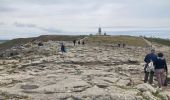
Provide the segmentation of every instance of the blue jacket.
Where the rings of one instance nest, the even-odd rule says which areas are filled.
[[[158,57],[155,62],[155,69],[166,69],[164,70],[168,71],[167,67],[166,60],[163,58]]]
[[[62,52],[66,52],[65,46],[63,45],[61,45],[61,50]]]
[[[151,54],[147,54],[144,59],[144,60],[146,63],[150,63],[151,59],[154,63],[156,61],[157,57],[157,55],[153,53],[149,53]]]

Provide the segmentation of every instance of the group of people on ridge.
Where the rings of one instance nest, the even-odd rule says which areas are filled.
[[[61,51],[62,53],[66,52],[66,49],[64,43],[61,43]],[[76,41],[77,40],[73,40],[73,43],[75,47]],[[82,41],[82,45],[85,45],[85,43],[86,42]],[[80,39],[78,42],[79,46],[80,44]]]
[[[122,44],[122,46],[124,49],[126,46],[126,44],[124,42],[123,44],[118,43],[118,47],[120,48]]]
[[[76,41],[77,40],[73,40],[73,43],[75,47]],[[84,43],[86,42],[82,41],[82,45],[86,44]],[[80,45],[80,39],[77,43]]]
[[[166,77],[168,74],[168,70],[166,62],[166,58],[165,60],[163,53],[159,52],[158,54],[155,54],[155,50],[153,49],[152,48],[151,53],[147,54],[144,59],[145,63],[146,63],[144,69],[145,75],[144,79],[144,83],[150,82],[149,83],[149,84],[153,84],[153,79],[154,75],[155,75],[158,82],[158,85],[161,90],[162,88],[162,87],[167,85],[166,78]]]

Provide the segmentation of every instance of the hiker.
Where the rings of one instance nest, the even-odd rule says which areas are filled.
[[[73,40],[73,43],[75,47],[76,41],[77,40]]]
[[[121,46],[120,42],[118,45],[119,49]]]
[[[43,46],[43,44],[44,43],[40,42],[39,41],[38,46]]]
[[[151,53],[147,54],[144,59],[145,64],[146,62],[144,69],[145,74],[144,79],[144,83],[147,83],[148,79],[149,76],[149,84],[152,84],[153,83],[154,69],[154,63],[157,58],[157,55],[155,54],[155,50],[153,49],[152,48]]]
[[[163,53],[158,53],[158,56],[155,62],[155,74],[158,82],[158,86],[161,90],[163,85],[164,87],[165,83],[165,77],[166,79],[165,74],[165,72],[167,76],[168,75],[168,71],[166,61],[164,57],[162,56],[164,56]]]
[[[125,48],[126,44],[124,42],[123,44],[123,48]]]
[[[66,52],[65,47],[63,43],[61,43],[61,51],[62,53]]]
[[[79,46],[80,44],[80,39],[78,42]]]
[[[82,45],[85,45],[85,42],[83,40]]]

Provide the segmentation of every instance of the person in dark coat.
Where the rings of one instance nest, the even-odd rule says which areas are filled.
[[[153,63],[156,61],[157,57],[156,53],[155,55],[155,50],[153,49],[152,48],[151,53],[147,54],[144,59],[145,64],[146,62],[144,69],[145,74],[144,79],[144,83],[147,83],[148,81],[148,77],[149,79],[149,84],[152,84],[153,82],[154,71],[153,70],[149,71],[147,71],[147,67],[148,67],[150,62],[154,62]]]
[[[61,51],[62,53],[66,52],[64,44],[62,42],[61,47]]]
[[[44,43],[40,42],[39,41],[38,46],[43,46],[43,44]]]
[[[118,45],[119,49],[121,46],[120,42]]]
[[[78,42],[79,46],[80,44],[80,39]]]
[[[165,58],[163,57],[163,53],[158,53],[158,56],[155,62],[155,73],[158,83],[159,88],[163,88],[161,87],[164,86],[165,80],[166,76],[165,78],[165,73],[168,74],[168,70]]]
[[[73,43],[75,47],[76,41],[77,40],[73,40]]]
[[[123,48],[125,48],[126,44],[124,42],[123,44]]]
[[[85,42],[83,40],[82,45],[85,45]]]

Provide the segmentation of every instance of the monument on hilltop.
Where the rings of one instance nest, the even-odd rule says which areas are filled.
[[[96,35],[102,35],[102,29],[99,24],[98,33],[97,31]]]
[[[108,34],[106,32],[102,33],[102,29],[99,24],[98,33],[97,31],[96,35],[101,35],[99,36],[103,35],[106,36]]]

